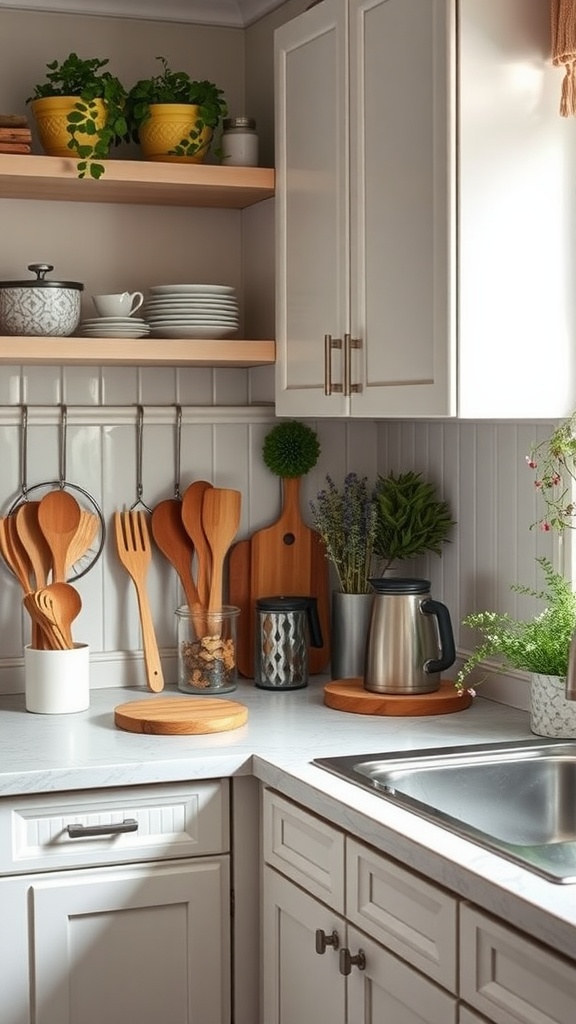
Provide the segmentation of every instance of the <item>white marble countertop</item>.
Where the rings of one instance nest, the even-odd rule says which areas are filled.
[[[312,758],[531,738],[528,713],[478,698],[462,712],[429,717],[378,717],[337,712],[323,705],[323,680],[316,676],[304,690],[278,692],[259,690],[248,681],[241,681],[236,691],[226,696],[249,707],[247,724],[230,732],[199,736],[159,736],[130,733],[115,727],[113,711],[116,704],[155,697],[141,689],[93,689],[90,710],[78,714],[47,716],[26,713],[23,695],[0,696],[0,797],[251,774],[354,835],[576,960],[576,885],[559,885],[545,880],[480,847],[356,787],[311,764]],[[178,692],[169,687],[164,695]]]

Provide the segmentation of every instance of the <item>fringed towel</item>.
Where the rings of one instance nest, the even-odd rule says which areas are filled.
[[[566,117],[576,115],[576,0],[551,0],[552,60],[554,66],[565,67],[565,74],[563,79],[560,106],[560,115]]]

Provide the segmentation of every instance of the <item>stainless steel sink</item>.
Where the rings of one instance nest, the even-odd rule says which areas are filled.
[[[486,848],[494,851],[551,881],[562,883],[576,883],[576,743],[568,741],[529,740],[424,750],[403,754],[398,752],[316,759],[313,764],[358,785]]]

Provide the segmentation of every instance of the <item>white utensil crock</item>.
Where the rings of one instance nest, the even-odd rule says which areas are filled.
[[[65,650],[36,650],[27,645],[24,649],[25,688],[26,711],[34,713],[43,714],[68,714],[86,710],[89,706],[89,646],[85,644],[75,644],[73,649]]]

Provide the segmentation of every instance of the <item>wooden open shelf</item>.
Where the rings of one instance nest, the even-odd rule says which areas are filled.
[[[144,338],[139,339],[68,337],[14,337],[0,337],[0,364],[135,365],[149,366],[154,365],[247,367],[272,364],[275,359],[275,343],[271,340],[207,340]]]
[[[202,207],[242,209],[274,196],[275,169],[252,167],[224,167],[219,165],[187,164],[147,161],[106,160],[106,174],[99,180],[77,178],[76,161],[62,158],[30,155],[0,154],[0,197],[4,198]]]

